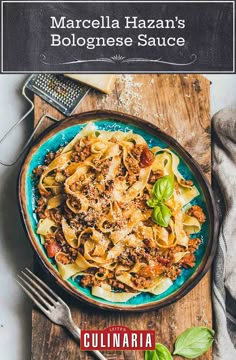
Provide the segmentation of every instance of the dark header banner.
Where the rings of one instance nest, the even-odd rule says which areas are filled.
[[[1,71],[5,73],[16,72],[89,72],[151,72],[198,72],[202,73],[217,72],[234,73],[234,34],[234,1],[137,1],[115,1],[111,2],[93,1],[32,1],[2,1],[1,6],[2,17],[1,26]]]

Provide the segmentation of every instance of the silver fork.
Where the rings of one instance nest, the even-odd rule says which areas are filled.
[[[63,326],[68,329],[73,336],[76,340],[80,341],[80,337],[81,331],[72,320],[71,312],[67,304],[51,289],[39,278],[34,274],[27,268],[26,269],[27,273],[23,271],[21,273],[23,274],[24,278],[18,274],[19,279],[28,287],[26,288],[21,282],[17,281],[17,282],[22,288],[26,293],[38,307],[53,323]],[[96,350],[91,352],[99,359],[102,360],[107,360],[100,352]]]

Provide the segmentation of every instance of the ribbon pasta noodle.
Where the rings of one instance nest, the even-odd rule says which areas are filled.
[[[184,178],[178,169],[179,157],[168,148],[155,147],[150,149],[142,136],[131,132],[111,131],[98,130],[93,123],[89,123],[63,148],[54,153],[48,153],[44,163],[34,170],[38,180],[39,197],[36,212],[39,220],[37,230],[48,256],[54,260],[62,279],[77,278],[81,286],[91,288],[92,295],[114,302],[124,302],[143,292],[157,295],[167,290],[184,268],[195,266],[195,252],[201,242],[199,238],[191,238],[190,235],[199,233],[206,216],[198,205],[191,206],[190,202],[200,194],[191,180]],[[166,227],[153,220],[152,214],[153,210],[146,202],[152,197],[154,185],[167,175],[173,180],[174,188],[170,197],[163,203],[170,213],[170,218]]]

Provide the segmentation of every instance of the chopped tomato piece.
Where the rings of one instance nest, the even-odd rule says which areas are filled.
[[[60,245],[59,245],[54,241],[48,243],[47,244],[46,242],[45,247],[47,251],[48,257],[52,258],[56,257],[55,256],[61,249]]]
[[[150,166],[153,163],[154,159],[154,155],[151,151],[147,146],[145,146],[142,151],[140,159],[140,167],[143,168]]]
[[[152,278],[163,273],[164,269],[162,265],[158,264],[152,266],[148,265],[144,266],[140,269],[140,275],[147,278]]]

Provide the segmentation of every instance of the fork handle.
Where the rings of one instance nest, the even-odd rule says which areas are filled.
[[[66,325],[66,327],[73,336],[77,341],[80,341],[81,335],[81,331],[79,327],[72,321]],[[96,356],[97,359],[102,360],[107,360],[99,351],[95,350],[90,352]]]

